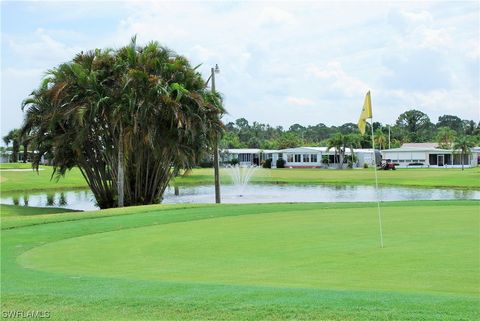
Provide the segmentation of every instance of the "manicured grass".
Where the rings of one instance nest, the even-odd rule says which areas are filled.
[[[26,163],[18,162],[16,163],[0,163],[0,169],[31,169],[32,167],[31,163]]]
[[[53,320],[338,320],[474,320],[480,317],[479,201],[416,201],[412,202],[389,202],[382,205],[386,248],[379,248],[375,203],[256,204],[242,205],[157,205],[95,212],[35,215],[27,222],[24,215],[9,215],[8,226],[2,226],[2,310],[48,310]]]
[[[46,208],[38,207],[18,206],[12,205],[8,205],[0,204],[0,217],[15,216],[30,216],[39,215],[52,214],[70,212],[76,212],[73,210],[63,208],[45,207]]]
[[[8,170],[0,171],[0,180],[2,193],[11,192],[27,191],[60,190],[65,190],[79,188],[89,188],[85,180],[78,169],[79,168],[74,168],[63,177],[58,180],[54,177],[52,178],[53,169],[49,166],[40,166],[38,173],[32,169],[30,164],[20,164],[24,166],[19,169],[30,169],[32,170],[16,171],[8,171],[9,168],[1,167]],[[5,166],[10,164],[1,164]]]
[[[480,167],[463,170],[459,169],[433,169],[428,168],[420,169],[401,169],[386,171],[378,170],[379,185],[405,186],[438,187],[471,188],[476,189],[480,189]],[[258,169],[254,174],[251,182],[260,183],[295,184],[330,184],[353,185],[372,185],[375,183],[373,169],[340,170],[316,169]],[[192,172],[176,179],[175,183],[181,185],[213,184],[213,169],[194,169]],[[230,179],[227,169],[221,169],[222,182],[229,183]]]
[[[253,183],[298,184],[330,184],[353,185],[374,185],[374,169],[342,170],[308,169],[258,169],[252,178]],[[444,187],[480,189],[480,167],[465,170],[457,169],[399,169],[395,171],[378,171],[380,185],[434,187]],[[47,166],[42,166],[40,172],[28,171],[0,171],[0,184],[2,193],[39,190],[64,190],[88,187],[79,170],[75,168],[68,172],[65,177],[51,180],[52,168]],[[181,186],[213,184],[213,169],[195,169],[184,176],[178,177],[171,183]],[[221,169],[222,184],[228,184],[232,182],[227,169]]]

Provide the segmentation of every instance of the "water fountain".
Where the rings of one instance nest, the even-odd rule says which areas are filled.
[[[254,173],[258,167],[256,166],[243,166],[237,165],[231,166],[230,164],[227,168],[229,174],[232,179],[233,183],[235,187],[236,195],[242,197],[245,189]]]

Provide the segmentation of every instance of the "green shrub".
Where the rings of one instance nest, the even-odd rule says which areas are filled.
[[[262,167],[265,168],[271,168],[272,164],[272,159],[270,158],[265,160],[264,160],[262,164]]]
[[[364,163],[363,165],[363,169],[364,167],[365,169],[369,167],[370,166],[366,163]]]
[[[280,159],[277,159],[276,163],[276,167],[279,168],[285,168],[285,163],[286,163],[284,159],[282,158],[278,158]]]
[[[239,160],[236,158],[232,159],[229,163],[230,163],[230,165],[234,166],[239,164]]]
[[[199,161],[199,166],[202,168],[212,168],[213,166],[213,161],[201,161],[200,163]]]

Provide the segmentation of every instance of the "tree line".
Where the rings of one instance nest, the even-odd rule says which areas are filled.
[[[244,117],[225,124],[225,131],[221,143],[222,148],[244,148],[281,149],[302,146],[334,146],[340,144],[347,145],[357,148],[372,148],[371,126],[368,123],[365,135],[360,134],[356,123],[346,123],[340,126],[328,126],[322,123],[316,125],[304,126],[300,124],[293,124],[287,130],[280,126],[275,127],[257,122],[249,123]],[[393,125],[383,124],[374,121],[373,126],[376,148],[382,149],[399,147],[404,143],[437,142],[439,147],[446,148],[453,148],[455,141],[466,139],[473,145],[480,143],[480,124],[472,120],[464,120],[454,115],[444,115],[439,117],[437,122],[433,124],[428,115],[419,110],[413,109],[400,114]],[[389,131],[390,133],[390,145],[389,142]]]

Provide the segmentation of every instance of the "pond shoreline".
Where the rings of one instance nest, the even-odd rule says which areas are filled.
[[[307,182],[297,182],[277,180],[278,181],[267,181],[263,182],[257,181],[251,181],[249,185],[281,185],[304,186],[316,185],[320,186],[324,185],[329,186],[375,186],[374,182],[366,184],[362,184],[354,182],[321,182],[317,181]],[[436,188],[446,189],[465,190],[480,191],[480,186],[446,185],[433,185],[411,184],[383,183],[379,182],[379,187],[395,187],[435,189]],[[68,190],[82,190],[89,189],[88,185],[83,185],[81,186],[76,186],[42,187],[37,187],[26,189],[10,189],[5,191],[0,187],[1,195],[15,194],[25,192],[58,192]],[[213,180],[211,181],[200,181],[192,183],[171,184],[170,186],[182,188],[183,187],[214,186]],[[222,182],[222,186],[229,186],[234,184],[231,182],[224,183]]]
[[[468,189],[438,188],[429,187],[379,186],[378,191],[371,185],[294,184],[252,184],[241,186],[229,184],[221,187],[222,203],[238,204],[271,203],[293,203],[316,202],[336,203],[341,202],[369,202],[379,200],[383,202],[398,201],[433,200],[480,200],[480,191]],[[53,191],[22,191],[2,193],[0,202],[3,204],[12,205],[42,207],[58,207],[79,210],[94,210],[99,208],[95,205],[94,196],[88,188],[78,188],[74,189],[64,189]],[[184,186],[178,187],[170,186],[163,196],[162,204],[209,204],[214,202],[214,185],[200,185],[198,186]]]
[[[266,169],[258,168],[249,182],[253,184],[260,185],[315,185],[336,186],[343,185],[374,186],[374,171],[370,169],[348,170],[298,169]],[[396,171],[378,171],[379,179],[379,186],[427,188],[442,188],[480,190],[480,168],[471,168],[464,171],[456,169],[400,169]],[[46,192],[89,188],[79,170],[74,168],[56,182],[57,176],[52,178],[47,167],[41,166],[42,171],[30,173],[26,170],[18,171],[4,170],[0,171],[0,190],[2,194],[8,193],[29,192],[39,191]],[[184,176],[176,177],[170,181],[170,186],[191,187],[206,185],[213,185],[213,169],[196,169]],[[233,184],[227,169],[221,168],[221,184],[227,186]]]

